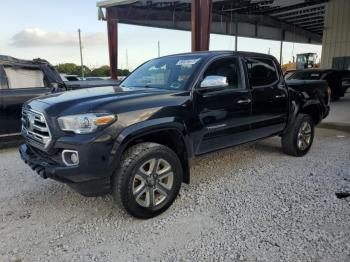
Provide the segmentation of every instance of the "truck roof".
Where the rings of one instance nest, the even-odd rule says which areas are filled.
[[[224,50],[220,51],[202,51],[192,52],[182,53],[165,56],[164,57],[180,56],[193,55],[200,55],[206,57],[212,57],[220,55],[231,54],[235,54],[243,56],[260,57],[272,58],[275,59],[275,57],[271,55],[253,52],[239,51]]]
[[[45,64],[49,65],[49,62],[45,60],[39,58],[31,60],[28,60],[20,59],[5,55],[0,55],[0,64],[3,65],[15,65],[19,66],[24,65],[22,66],[35,65],[40,65]]]

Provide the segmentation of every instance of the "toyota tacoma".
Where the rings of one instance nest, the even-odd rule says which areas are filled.
[[[141,218],[153,217],[165,211],[172,203],[178,194],[182,183],[190,183],[190,161],[196,156],[229,147],[274,136],[281,136],[283,151],[292,156],[303,156],[310,150],[314,137],[314,127],[329,114],[330,90],[325,81],[285,81],[278,63],[274,57],[257,53],[218,51],[173,55],[150,60],[139,67],[117,87],[100,87],[55,94],[34,99],[24,104],[22,112],[22,132],[25,142],[19,149],[22,159],[43,178],[50,178],[67,184],[86,196],[94,196],[111,193],[117,203],[126,209],[131,215]]]

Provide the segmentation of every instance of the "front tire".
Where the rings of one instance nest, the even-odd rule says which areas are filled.
[[[309,115],[303,114],[299,114],[296,119],[294,127],[287,133],[282,136],[282,148],[285,153],[295,156],[299,157],[305,155],[310,149],[312,145],[314,137],[314,123],[312,119]]]
[[[162,213],[172,204],[179,192],[181,186],[183,173],[181,163],[177,155],[169,147],[154,143],[140,143],[131,147],[124,152],[120,165],[118,169],[112,178],[112,192],[114,200],[130,214],[135,217],[144,219],[154,217]]]

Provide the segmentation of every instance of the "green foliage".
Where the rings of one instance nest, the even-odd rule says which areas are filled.
[[[64,64],[59,64],[55,66],[58,72],[70,75],[76,75],[81,76],[81,66],[77,65],[73,63],[62,63]],[[107,65],[105,65],[100,67],[92,69],[86,66],[84,66],[84,75],[87,77],[91,76],[100,77],[107,77],[110,75],[109,68],[111,68]],[[130,74],[130,71],[127,69],[118,69],[117,71],[117,75],[120,76],[126,76]]]
[[[105,76],[105,77],[110,75],[109,70],[109,66],[105,65],[106,66],[102,66],[98,68],[93,69],[91,72],[91,76],[95,76],[99,77],[101,76]]]
[[[56,65],[56,68],[59,73],[64,73],[70,75],[80,75],[81,72],[80,67],[73,63],[63,63],[65,64],[60,64]]]
[[[117,69],[117,75],[120,76],[128,76],[131,72],[127,69]]]

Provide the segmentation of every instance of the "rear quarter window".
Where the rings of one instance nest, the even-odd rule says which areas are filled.
[[[38,87],[44,87],[44,73],[39,69],[30,69],[22,68],[10,67],[6,67],[4,68],[6,75],[9,89],[31,88]]]

